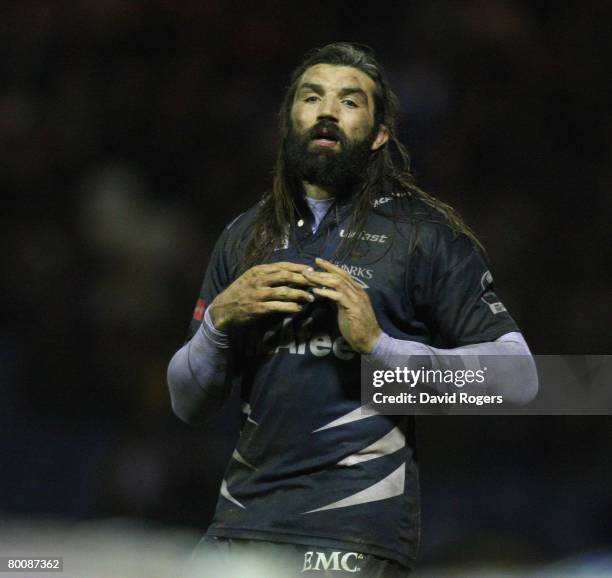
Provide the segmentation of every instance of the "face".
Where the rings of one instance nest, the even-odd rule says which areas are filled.
[[[375,83],[368,75],[352,67],[318,64],[307,69],[299,79],[291,110],[291,127],[287,145],[288,160],[304,180],[321,185],[337,185],[364,170],[372,151],[378,149],[387,141],[388,135],[384,126],[375,126],[374,115],[374,97]]]
[[[291,119],[295,133],[302,134],[316,126],[323,119],[329,120],[348,141],[357,142],[361,141],[372,132],[374,125],[374,97],[375,83],[368,75],[353,67],[318,64],[307,69],[299,80],[291,111]],[[312,141],[309,148],[313,150],[319,147],[331,148],[337,150],[341,149],[341,143],[336,139],[319,138]],[[375,150],[386,142],[386,132],[382,126],[371,146],[371,150]]]

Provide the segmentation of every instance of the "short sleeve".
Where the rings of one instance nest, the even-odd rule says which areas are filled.
[[[505,333],[519,331],[515,322],[495,292],[493,277],[485,260],[479,251],[470,240],[464,236],[448,242],[448,246],[440,248],[439,258],[434,258],[435,266],[431,313],[433,322],[442,341],[448,347],[457,347],[477,343],[493,341]]]

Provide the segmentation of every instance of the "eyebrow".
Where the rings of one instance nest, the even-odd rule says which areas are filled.
[[[342,88],[339,92],[340,97],[346,96],[350,94],[354,94],[359,95],[363,97],[366,103],[368,103],[368,96],[366,92],[362,89],[358,87],[354,86],[348,86]],[[322,94],[324,92],[324,88],[321,84],[307,82],[300,85],[297,92],[301,92],[306,89],[312,90],[318,94]]]

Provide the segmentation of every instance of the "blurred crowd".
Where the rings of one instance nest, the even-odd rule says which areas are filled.
[[[189,428],[171,414],[165,380],[168,359],[183,342],[212,245],[225,223],[258,200],[268,185],[277,143],[277,110],[290,72],[307,49],[339,40],[361,41],[374,47],[404,107],[400,136],[411,152],[418,185],[457,208],[487,247],[499,293],[536,354],[610,354],[610,233],[612,160],[610,3],[593,1],[439,0],[379,3],[157,0],[20,0],[0,3],[1,78],[0,89],[0,179],[4,237],[0,385],[0,510],[13,515],[53,515],[74,519],[122,516],[205,529],[237,425],[231,410],[203,428]],[[549,559],[610,544],[612,426],[608,418],[439,418],[420,421],[424,512],[424,561],[486,556],[524,560]]]

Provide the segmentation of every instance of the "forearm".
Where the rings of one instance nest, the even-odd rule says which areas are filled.
[[[231,385],[226,378],[227,370],[229,342],[226,335],[215,330],[207,311],[203,323],[191,340],[175,353],[169,364],[167,376],[173,410],[178,417],[189,423],[194,423],[207,418],[220,409],[229,396]]]
[[[501,394],[507,403],[526,404],[534,398],[538,390],[538,379],[536,367],[528,347],[521,334],[517,332],[506,334],[495,341],[464,346],[452,349],[441,349],[415,342],[396,339],[382,332],[368,357],[375,364],[386,366],[396,365],[401,362],[410,366],[411,362],[415,366],[408,368],[418,370],[422,365],[424,360],[428,361],[431,369],[451,370],[487,368],[486,379],[482,384],[465,385],[462,389],[471,393]],[[449,384],[441,384],[445,389],[440,393],[447,393]]]

